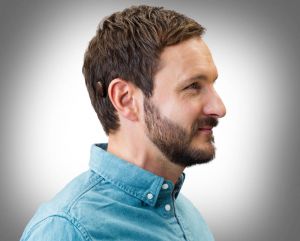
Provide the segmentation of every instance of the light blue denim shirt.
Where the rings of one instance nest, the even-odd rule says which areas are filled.
[[[27,226],[20,241],[65,241],[70,240],[74,241],[111,240],[146,241],[178,241],[185,240],[210,241],[214,240],[208,227],[198,211],[189,200],[179,193],[184,180],[184,173],[179,179],[175,186],[172,182],[121,159],[106,151],[107,144],[98,144],[91,147],[90,169],[73,180],[49,202],[41,205]]]

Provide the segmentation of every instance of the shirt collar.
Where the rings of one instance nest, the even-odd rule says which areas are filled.
[[[167,180],[135,165],[119,158],[111,153],[107,152],[107,143],[103,143],[101,144],[94,144],[91,148],[90,167],[93,171],[97,173],[114,185],[121,189],[125,192],[138,198],[144,202],[151,206],[155,206],[157,200],[159,195],[162,190],[162,185],[166,182],[170,188],[168,189],[174,191],[175,198],[177,197],[183,184],[185,178],[185,174],[183,172],[175,186],[170,180]]]

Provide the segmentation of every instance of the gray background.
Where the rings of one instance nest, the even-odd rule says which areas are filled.
[[[88,168],[89,148],[92,143],[107,140],[90,105],[81,71],[84,51],[100,20],[113,12],[134,4],[147,3],[177,10],[197,20],[207,28],[205,39],[212,51],[220,76],[215,86],[223,99],[227,108],[227,115],[215,131],[217,154],[216,160],[209,164],[188,169],[186,182],[183,191],[201,211],[218,241],[263,241],[267,240],[294,241],[299,240],[300,181],[299,170],[299,103],[299,36],[299,5],[296,0],[278,1],[271,0],[249,1],[212,0],[200,1],[118,1],[0,1],[0,102],[1,119],[0,152],[1,157],[0,178],[0,240],[18,240],[26,224],[40,203],[48,200],[69,181],[75,176]]]

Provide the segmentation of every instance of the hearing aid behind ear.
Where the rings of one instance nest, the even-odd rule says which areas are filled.
[[[97,95],[98,95],[103,98],[107,97],[106,96],[106,91],[105,86],[101,81],[97,81],[94,86],[95,86],[96,91]]]

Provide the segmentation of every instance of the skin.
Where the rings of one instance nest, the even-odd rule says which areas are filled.
[[[161,63],[161,67],[155,76],[153,94],[149,100],[155,106],[161,117],[172,122],[184,130],[191,138],[189,144],[189,148],[196,149],[212,156],[215,150],[213,142],[213,135],[199,129],[195,132],[192,131],[195,123],[204,123],[200,121],[209,118],[213,118],[217,120],[225,116],[226,112],[225,106],[214,88],[214,83],[218,75],[216,67],[209,49],[203,40],[199,37],[195,37],[175,45],[165,48],[160,57]],[[166,156],[153,142],[149,133],[149,129],[145,123],[144,96],[141,90],[136,87],[131,83],[121,79],[117,78],[110,83],[108,90],[109,97],[117,111],[120,119],[120,129],[116,132],[109,135],[108,146],[108,151],[121,158],[166,179],[176,183],[180,175],[187,165],[175,163]],[[204,126],[196,126],[199,128]]]

